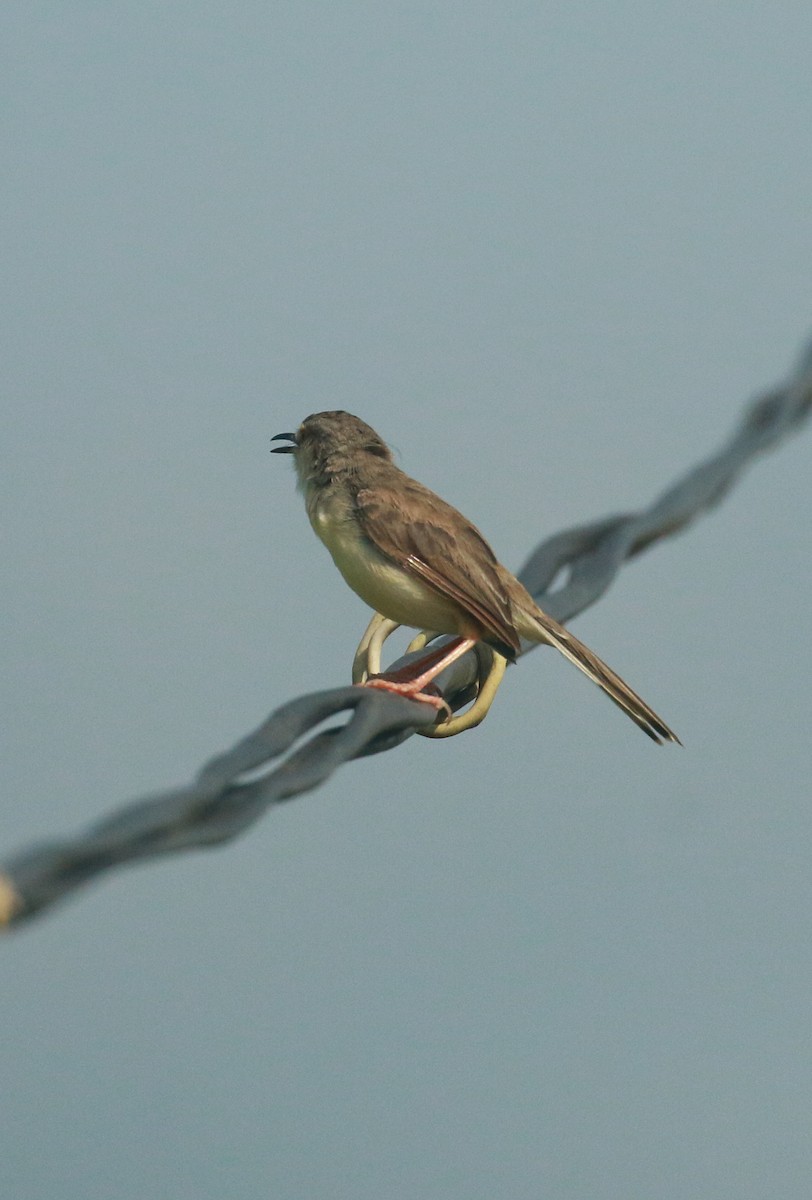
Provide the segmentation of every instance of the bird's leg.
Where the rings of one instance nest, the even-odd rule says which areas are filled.
[[[491,706],[506,671],[507,659],[485,643],[478,642],[474,648],[478,660],[477,693],[474,703],[461,715],[450,717],[447,721],[415,731],[422,736],[434,738],[451,737],[479,725],[485,718]],[[437,636],[424,630],[415,637],[407,648],[407,652],[414,652],[424,649],[428,642]]]
[[[482,643],[477,643],[475,648],[479,662],[478,683],[478,692],[474,703],[459,716],[455,716],[444,722],[416,731],[421,735],[434,738],[450,737],[475,727],[483,721],[489,710],[506,671],[507,661],[501,654]]]
[[[453,736],[479,725],[488,713],[505,673],[507,662],[505,658],[483,643],[475,643],[475,649],[479,665],[476,698],[473,704],[463,713],[431,727],[417,730],[422,736],[436,738]],[[369,678],[380,672],[382,646],[385,641],[398,627],[397,623],[375,612],[358,647],[353,664],[352,678],[355,685],[364,685]],[[407,679],[441,661],[440,670],[449,665],[449,661],[441,662],[447,649],[447,645],[424,656],[399,672],[388,672],[383,678]],[[413,653],[424,649],[437,635],[424,631],[414,637],[406,652]],[[420,697],[439,709],[448,706],[440,703],[440,698],[431,692]],[[374,686],[385,687],[384,682]]]
[[[436,676],[467,652],[476,644],[474,640],[466,638],[457,638],[423,657],[416,662],[401,668],[368,678],[362,686],[366,686],[388,691],[429,704],[438,709],[449,707],[440,695],[425,690]]]

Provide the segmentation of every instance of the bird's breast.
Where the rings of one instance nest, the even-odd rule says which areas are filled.
[[[315,532],[327,548],[346,582],[370,607],[400,624],[447,633],[461,633],[460,611],[456,603],[433,588],[404,567],[383,555],[363,532],[358,518],[350,504],[316,502],[308,505],[308,514]]]

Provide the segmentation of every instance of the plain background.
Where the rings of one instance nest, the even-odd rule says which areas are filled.
[[[78,830],[132,796],[181,782],[288,698],[345,682],[366,614],[308,528],[288,460],[269,457],[269,439],[317,409],[344,407],[365,417],[397,448],[400,464],[469,513],[514,568],[546,534],[641,504],[728,437],[746,401],[785,375],[812,326],[811,8],[809,3],[311,3],[6,2],[2,11],[3,394],[0,829],[5,850]],[[415,739],[395,752],[345,768],[326,787],[275,812],[233,846],[116,874],[2,944],[0,1185],[13,1200],[250,1197],[312,1200],[805,1198],[812,1178],[812,878],[809,434],[757,464],[713,516],[636,562],[574,628],[678,729],[686,749],[656,749],[568,664],[538,653],[511,673],[485,726],[447,744]]]

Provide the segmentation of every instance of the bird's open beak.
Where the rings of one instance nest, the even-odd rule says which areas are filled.
[[[273,436],[270,440],[274,441],[287,440],[292,442],[292,445],[279,446],[272,448],[271,453],[293,453],[297,448],[297,439],[295,433],[282,433]]]

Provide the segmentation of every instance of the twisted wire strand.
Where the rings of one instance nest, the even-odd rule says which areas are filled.
[[[273,806],[322,785],[338,767],[352,759],[392,749],[435,719],[435,712],[424,705],[381,691],[342,687],[299,697],[276,710],[258,728],[204,766],[190,784],[131,801],[76,836],[34,845],[7,859],[0,869],[0,924],[17,925],[45,911],[112,868],[182,851],[219,845],[240,835]],[[624,562],[682,529],[722,499],[747,464],[801,428],[812,410],[812,343],[786,382],[749,405],[733,434],[721,450],[678,479],[645,510],[607,518],[551,536],[532,553],[518,575],[539,604],[554,618],[565,622],[596,601],[611,584]],[[468,654],[441,677],[441,687],[452,709],[469,701],[477,670],[475,654]],[[316,730],[323,721],[344,717],[344,721]]]

